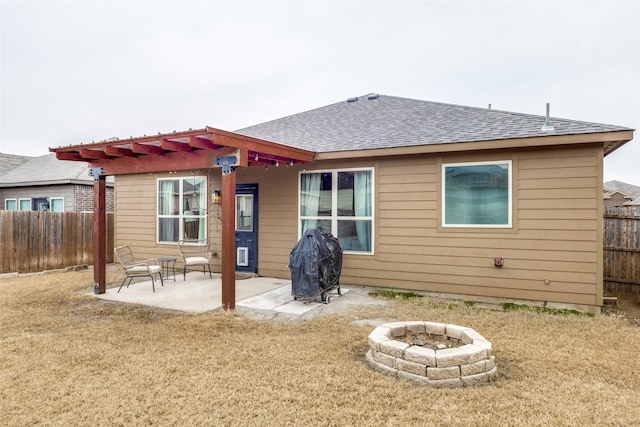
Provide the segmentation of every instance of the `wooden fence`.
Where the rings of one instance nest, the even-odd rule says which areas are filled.
[[[0,211],[0,273],[9,273],[14,272],[23,273],[36,272],[62,268],[79,265],[93,265],[93,213],[65,212],[11,211]],[[107,262],[113,262],[113,229],[114,221],[113,214],[107,214]]]
[[[640,293],[640,206],[633,207],[605,207],[604,212],[604,289],[613,292],[625,292]]]

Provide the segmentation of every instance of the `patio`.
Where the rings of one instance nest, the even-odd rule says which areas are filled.
[[[165,280],[163,287],[157,280],[154,293],[150,280],[138,281],[122,288],[118,294],[118,287],[108,288],[104,294],[92,294],[97,298],[110,301],[145,305],[191,313],[201,313],[222,308],[222,283],[220,274],[215,274],[212,280],[209,275],[198,272],[189,272],[183,282],[181,275],[176,275],[176,280]],[[326,305],[320,302],[295,301],[291,293],[291,280],[266,277],[252,277],[236,280],[236,310],[265,310],[275,313],[302,315],[312,310]],[[337,293],[331,292],[331,298],[335,300]],[[349,291],[343,288],[343,295]]]

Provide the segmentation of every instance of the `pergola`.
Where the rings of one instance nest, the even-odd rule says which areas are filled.
[[[308,163],[314,160],[314,152],[209,127],[201,129],[125,139],[113,139],[92,143],[53,148],[48,149],[60,160],[88,162],[94,181],[94,229],[93,234],[94,250],[94,293],[106,293],[106,193],[105,176],[114,175],[193,170],[220,167],[222,171],[222,251],[222,305],[225,310],[235,310],[235,218],[236,168],[280,164]]]

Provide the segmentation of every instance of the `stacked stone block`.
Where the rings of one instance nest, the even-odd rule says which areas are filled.
[[[370,349],[366,355],[367,362],[378,371],[422,385],[433,387],[464,387],[479,384],[487,383],[495,377],[497,369],[492,351],[491,343],[473,329],[456,325],[422,321],[388,323],[378,326],[368,337]],[[406,336],[409,332],[420,334],[428,334],[436,338],[447,338],[459,341],[463,345],[454,348],[436,349],[408,344],[393,339]]]

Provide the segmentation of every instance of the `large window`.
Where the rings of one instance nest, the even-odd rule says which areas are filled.
[[[486,162],[447,164],[443,164],[443,227],[465,227],[506,228],[511,227],[512,219],[512,169],[511,161],[499,161],[495,162]]]
[[[373,249],[373,169],[357,169],[320,172],[306,172],[300,174],[300,207],[299,211],[300,219],[300,236],[308,229],[317,229],[324,233],[330,233],[338,238],[344,251],[372,253]]]
[[[164,243],[173,243],[184,240],[206,239],[207,191],[207,182],[206,177],[194,177],[158,180],[158,241]]]

